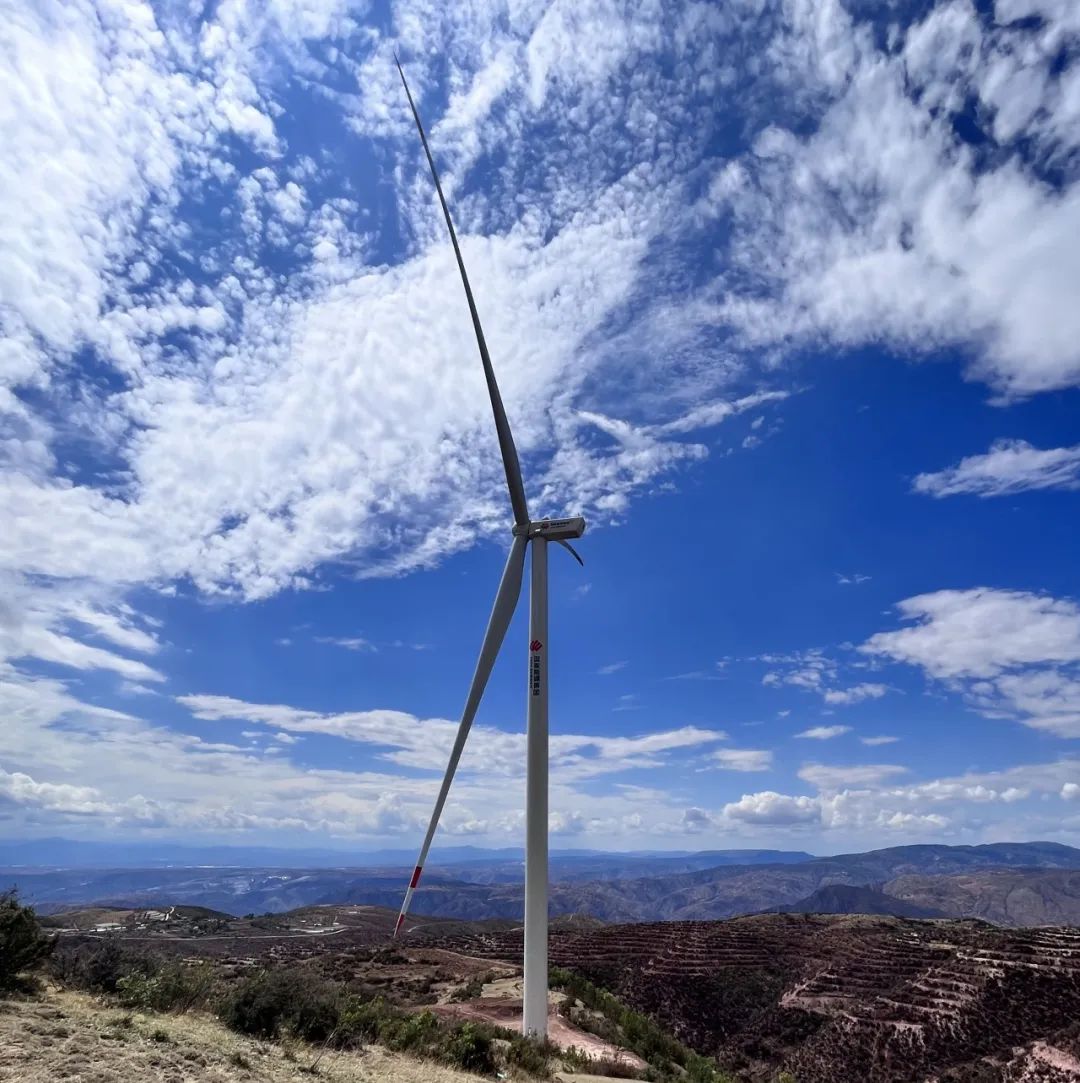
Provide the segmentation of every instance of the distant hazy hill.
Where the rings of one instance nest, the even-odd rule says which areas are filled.
[[[1039,925],[1080,925],[1080,871],[1059,869],[990,869],[946,876],[903,875],[887,883],[883,888],[888,895],[915,905],[941,911],[953,917],[975,917],[1005,926],[1021,927]]]
[[[1080,854],[1080,850],[1054,843],[1037,842],[963,846],[907,846],[827,858],[730,863],[701,867],[698,862],[734,859],[738,853],[719,851],[680,856],[570,854],[553,861],[552,914],[587,914],[608,922],[717,919],[792,906],[826,887],[883,885],[883,893],[922,909],[957,917],[976,916],[1007,925],[1080,923]],[[343,903],[398,907],[410,868],[174,868],[0,872],[0,886],[17,883],[26,900],[46,911],[100,902],[120,906],[200,905],[233,914],[279,912],[309,905]],[[412,904],[416,915],[467,920],[490,918],[520,919],[523,909],[519,864],[513,863],[513,877],[505,872],[507,863],[501,858],[489,863],[473,862],[429,868]],[[768,852],[751,851],[752,860],[768,859]]]
[[[777,907],[771,913],[837,914],[888,915],[909,918],[940,918],[946,916],[942,911],[932,909],[889,895],[874,887],[867,886],[834,884],[818,889],[809,896],[795,903]]]
[[[48,868],[145,869],[157,868],[330,869],[363,869],[412,868],[416,857],[416,849],[374,851],[222,846],[187,846],[172,844],[128,842],[89,842],[59,838],[31,840],[0,840],[0,868],[44,869]],[[815,856],[806,852],[763,849],[658,852],[652,851],[616,852],[572,849],[550,851],[551,874],[557,879],[607,879],[681,872],[723,865],[802,862]],[[486,848],[463,846],[432,849],[428,868],[456,867],[458,878],[471,882],[511,882],[523,880],[524,851],[520,848]]]

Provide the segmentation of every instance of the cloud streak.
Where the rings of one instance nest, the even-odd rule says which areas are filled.
[[[957,495],[972,495],[984,498],[1010,495],[1026,491],[1051,489],[1074,490],[1080,487],[1080,445],[1041,450],[1022,440],[999,440],[994,443],[988,452],[962,459],[956,466],[937,472],[918,474],[913,483],[914,491],[939,498]]]

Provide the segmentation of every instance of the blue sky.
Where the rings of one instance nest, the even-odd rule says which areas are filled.
[[[419,841],[442,772],[509,538],[509,511],[466,308],[391,57],[401,53],[443,170],[536,514],[586,514],[585,569],[552,553],[552,829],[554,846],[675,849],[770,845],[829,852],[911,842],[1080,836],[1080,609],[1075,557],[1080,479],[1078,275],[1080,20],[1067,0],[872,5],[803,0],[641,6],[605,2],[455,6],[310,0],[183,6],[117,2],[14,6],[4,19],[4,155],[0,175],[0,485],[8,512],[0,543],[0,833],[373,848]],[[524,612],[504,649],[446,810],[441,841],[513,846],[522,839]]]

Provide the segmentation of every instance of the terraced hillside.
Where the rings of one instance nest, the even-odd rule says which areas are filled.
[[[719,922],[677,922],[614,926],[553,936],[552,962],[573,969],[653,1017],[692,1047],[715,1056],[750,1080],[773,1080],[779,1070],[790,1071],[799,1082],[944,1080],[972,1083],[1058,1083],[1080,1079],[1080,929],[1002,930],[978,922],[918,921],[887,917],[831,917],[816,915],[764,915]],[[443,939],[440,944],[476,955],[511,959],[520,958],[520,931]]]

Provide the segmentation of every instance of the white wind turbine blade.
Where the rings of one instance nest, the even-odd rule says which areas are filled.
[[[489,353],[453,223],[420,117],[413,100],[400,62],[395,53],[395,60],[421,140],[442,209],[452,244],[470,312],[485,376],[516,526],[525,526],[530,522],[518,456],[495,377]]]
[[[403,926],[413,894],[418,883],[453,779],[468,735],[495,661],[514,613],[521,590],[527,540],[523,535],[516,535],[513,540],[497,593],[449,761],[421,849],[394,931],[395,938]]]

